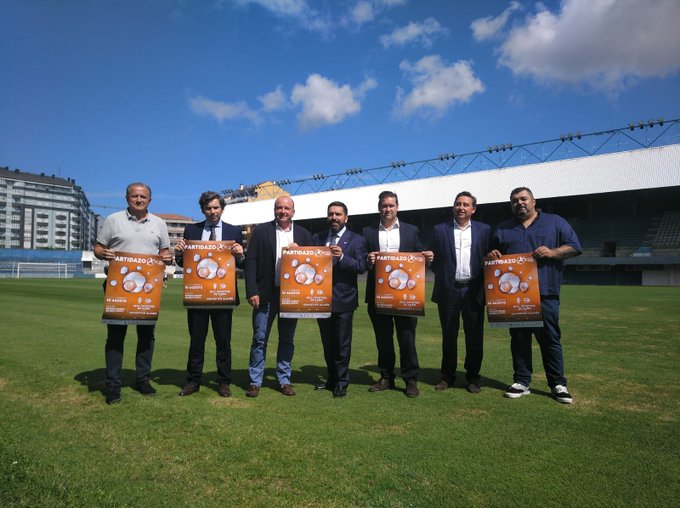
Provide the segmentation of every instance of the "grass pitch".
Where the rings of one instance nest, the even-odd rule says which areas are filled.
[[[563,287],[561,318],[567,375],[575,403],[567,407],[550,399],[536,344],[534,348],[535,371],[531,396],[514,401],[501,397],[512,376],[507,330],[486,328],[482,393],[470,396],[462,383],[442,393],[432,387],[439,380],[440,338],[435,306],[430,305],[418,328],[417,342],[421,368],[419,399],[408,399],[401,391],[367,393],[368,385],[377,379],[375,342],[364,305],[356,311],[349,396],[334,400],[328,392],[315,392],[312,385],[326,374],[316,322],[299,320],[292,379],[299,395],[290,399],[278,393],[273,371],[276,337],[271,337],[265,382],[259,399],[246,399],[248,354],[251,335],[249,306],[236,309],[233,330],[233,398],[221,399],[215,391],[214,343],[207,339],[205,383],[200,392],[184,399],[176,396],[185,379],[188,337],[179,281],[172,281],[164,294],[154,357],[153,381],[159,394],[145,398],[133,390],[135,334],[130,328],[124,362],[122,403],[109,407],[103,402],[105,326],[99,323],[102,307],[101,280],[0,280],[2,327],[0,334],[0,506],[9,506],[437,506],[673,506],[680,502],[680,288],[569,286]]]

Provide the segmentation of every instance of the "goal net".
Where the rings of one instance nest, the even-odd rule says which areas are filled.
[[[67,263],[55,262],[50,263],[28,262],[16,262],[14,269],[14,276],[17,278],[42,277],[51,278],[67,278],[69,273],[69,268]]]

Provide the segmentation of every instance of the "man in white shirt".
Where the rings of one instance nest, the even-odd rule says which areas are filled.
[[[401,374],[406,384],[405,394],[409,397],[417,397],[419,393],[417,382],[419,367],[415,341],[416,335],[417,318],[413,317],[381,314],[376,312],[375,303],[375,265],[376,255],[380,252],[422,252],[428,264],[433,261],[432,251],[423,251],[418,227],[398,221],[398,196],[392,191],[382,191],[379,196],[378,209],[380,216],[380,221],[377,225],[366,227],[362,233],[366,240],[368,253],[367,260],[368,273],[366,289],[366,300],[368,311],[374,330],[378,352],[378,365],[381,375],[380,379],[368,389],[373,393],[395,388],[395,375],[394,371],[396,360],[393,335],[395,329],[400,352],[400,366]]]
[[[489,226],[471,219],[476,210],[476,199],[470,192],[463,191],[456,196],[453,206],[453,220],[436,226],[433,234],[432,247],[434,258],[431,268],[435,274],[435,279],[432,300],[437,303],[442,331],[442,344],[441,381],[435,386],[435,390],[443,390],[453,385],[456,377],[457,355],[457,339],[462,315],[466,349],[465,366],[467,382],[467,388],[470,393],[478,393],[480,389],[480,374],[483,352],[484,293],[483,280],[483,259],[486,254],[491,231]]]

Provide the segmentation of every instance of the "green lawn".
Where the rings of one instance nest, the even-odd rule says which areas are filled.
[[[293,378],[298,395],[290,399],[277,393],[273,371],[276,337],[272,338],[265,384],[258,399],[246,399],[248,355],[251,333],[249,308],[245,304],[235,312],[233,339],[234,397],[222,400],[215,391],[214,344],[209,340],[206,355],[207,381],[199,393],[183,399],[176,396],[184,381],[188,339],[179,281],[173,281],[164,295],[157,335],[153,380],[159,394],[146,398],[129,388],[134,380],[134,328],[126,344],[122,403],[108,407],[103,401],[105,326],[99,323],[102,307],[101,280],[0,280],[1,331],[0,336],[0,506],[343,506],[677,506],[680,501],[680,288],[566,286],[562,289],[562,324],[567,374],[575,403],[569,407],[550,400],[537,347],[532,395],[515,401],[501,397],[512,376],[507,330],[487,328],[481,394],[471,395],[461,386],[439,393],[432,388],[439,378],[440,338],[434,306],[419,323],[417,341],[421,367],[421,397],[409,400],[402,392],[368,393],[367,386],[377,378],[375,341],[363,304],[356,313],[351,367],[353,381],[346,399],[333,399],[328,392],[315,392],[312,385],[324,376],[323,358],[315,321],[299,320]]]

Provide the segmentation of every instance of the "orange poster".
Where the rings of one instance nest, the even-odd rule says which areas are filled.
[[[487,312],[489,324],[493,327],[543,327],[537,264],[531,253],[503,255],[500,259],[484,258],[484,275]]]
[[[183,303],[186,308],[234,308],[236,304],[236,273],[235,260],[230,250],[235,241],[196,241],[188,240],[183,255]]]
[[[281,258],[280,281],[280,316],[286,318],[327,318],[331,316],[332,291],[332,255],[329,247],[297,247],[292,249],[284,250]]]
[[[156,323],[159,313],[163,283],[163,278],[165,266],[160,256],[118,252],[113,260],[109,261],[108,273],[105,288],[104,309],[101,322],[109,324],[143,324],[152,325]]]
[[[425,315],[425,258],[422,253],[396,252],[381,252],[376,255],[375,272],[375,304],[376,312],[382,314],[401,315],[415,317],[421,317]]]

